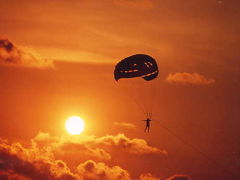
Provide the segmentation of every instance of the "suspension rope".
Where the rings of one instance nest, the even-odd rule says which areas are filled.
[[[115,83],[122,89],[124,89],[122,90],[126,93],[123,93],[129,97],[129,99],[131,99],[135,102],[137,106],[143,114],[147,114],[146,110],[145,109],[133,94],[130,93],[127,87],[123,87],[125,86],[118,84],[120,83]],[[134,86],[131,84],[130,82],[130,86]]]

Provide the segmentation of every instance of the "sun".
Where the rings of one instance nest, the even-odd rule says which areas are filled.
[[[84,131],[85,125],[83,119],[77,116],[73,116],[69,118],[68,118],[66,122],[65,127],[66,129],[69,134],[74,135],[80,134]]]

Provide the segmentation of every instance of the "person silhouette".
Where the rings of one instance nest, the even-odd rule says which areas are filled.
[[[152,120],[148,118],[145,120],[142,121],[146,121],[145,133],[148,132],[149,134],[150,126],[150,121],[152,121]]]

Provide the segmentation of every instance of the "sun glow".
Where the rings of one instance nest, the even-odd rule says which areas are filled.
[[[83,119],[77,116],[73,116],[69,118],[68,118],[66,122],[65,127],[66,129],[69,134],[74,135],[80,134],[84,131],[85,125]]]

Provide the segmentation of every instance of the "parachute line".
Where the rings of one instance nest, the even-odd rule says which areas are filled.
[[[139,100],[138,101],[135,94],[135,96],[131,93],[129,92],[129,88],[122,86],[119,85],[119,83],[115,83],[122,89],[123,89],[125,95],[127,95],[129,99],[132,99],[143,114],[147,114],[146,109],[145,111],[146,107],[145,109],[144,105],[141,104]],[[133,86],[133,84],[130,84],[130,90]]]
[[[157,63],[154,58],[148,55],[142,54],[135,54],[124,59],[117,63],[116,67],[115,65],[114,76],[115,79],[118,83],[119,87],[123,87],[124,91],[138,106],[147,117],[149,117],[149,114],[152,114],[153,104],[155,93],[154,88],[156,87],[155,80],[158,77],[159,71],[157,64]],[[119,79],[124,79],[120,84]],[[128,84],[124,85],[124,82]]]

